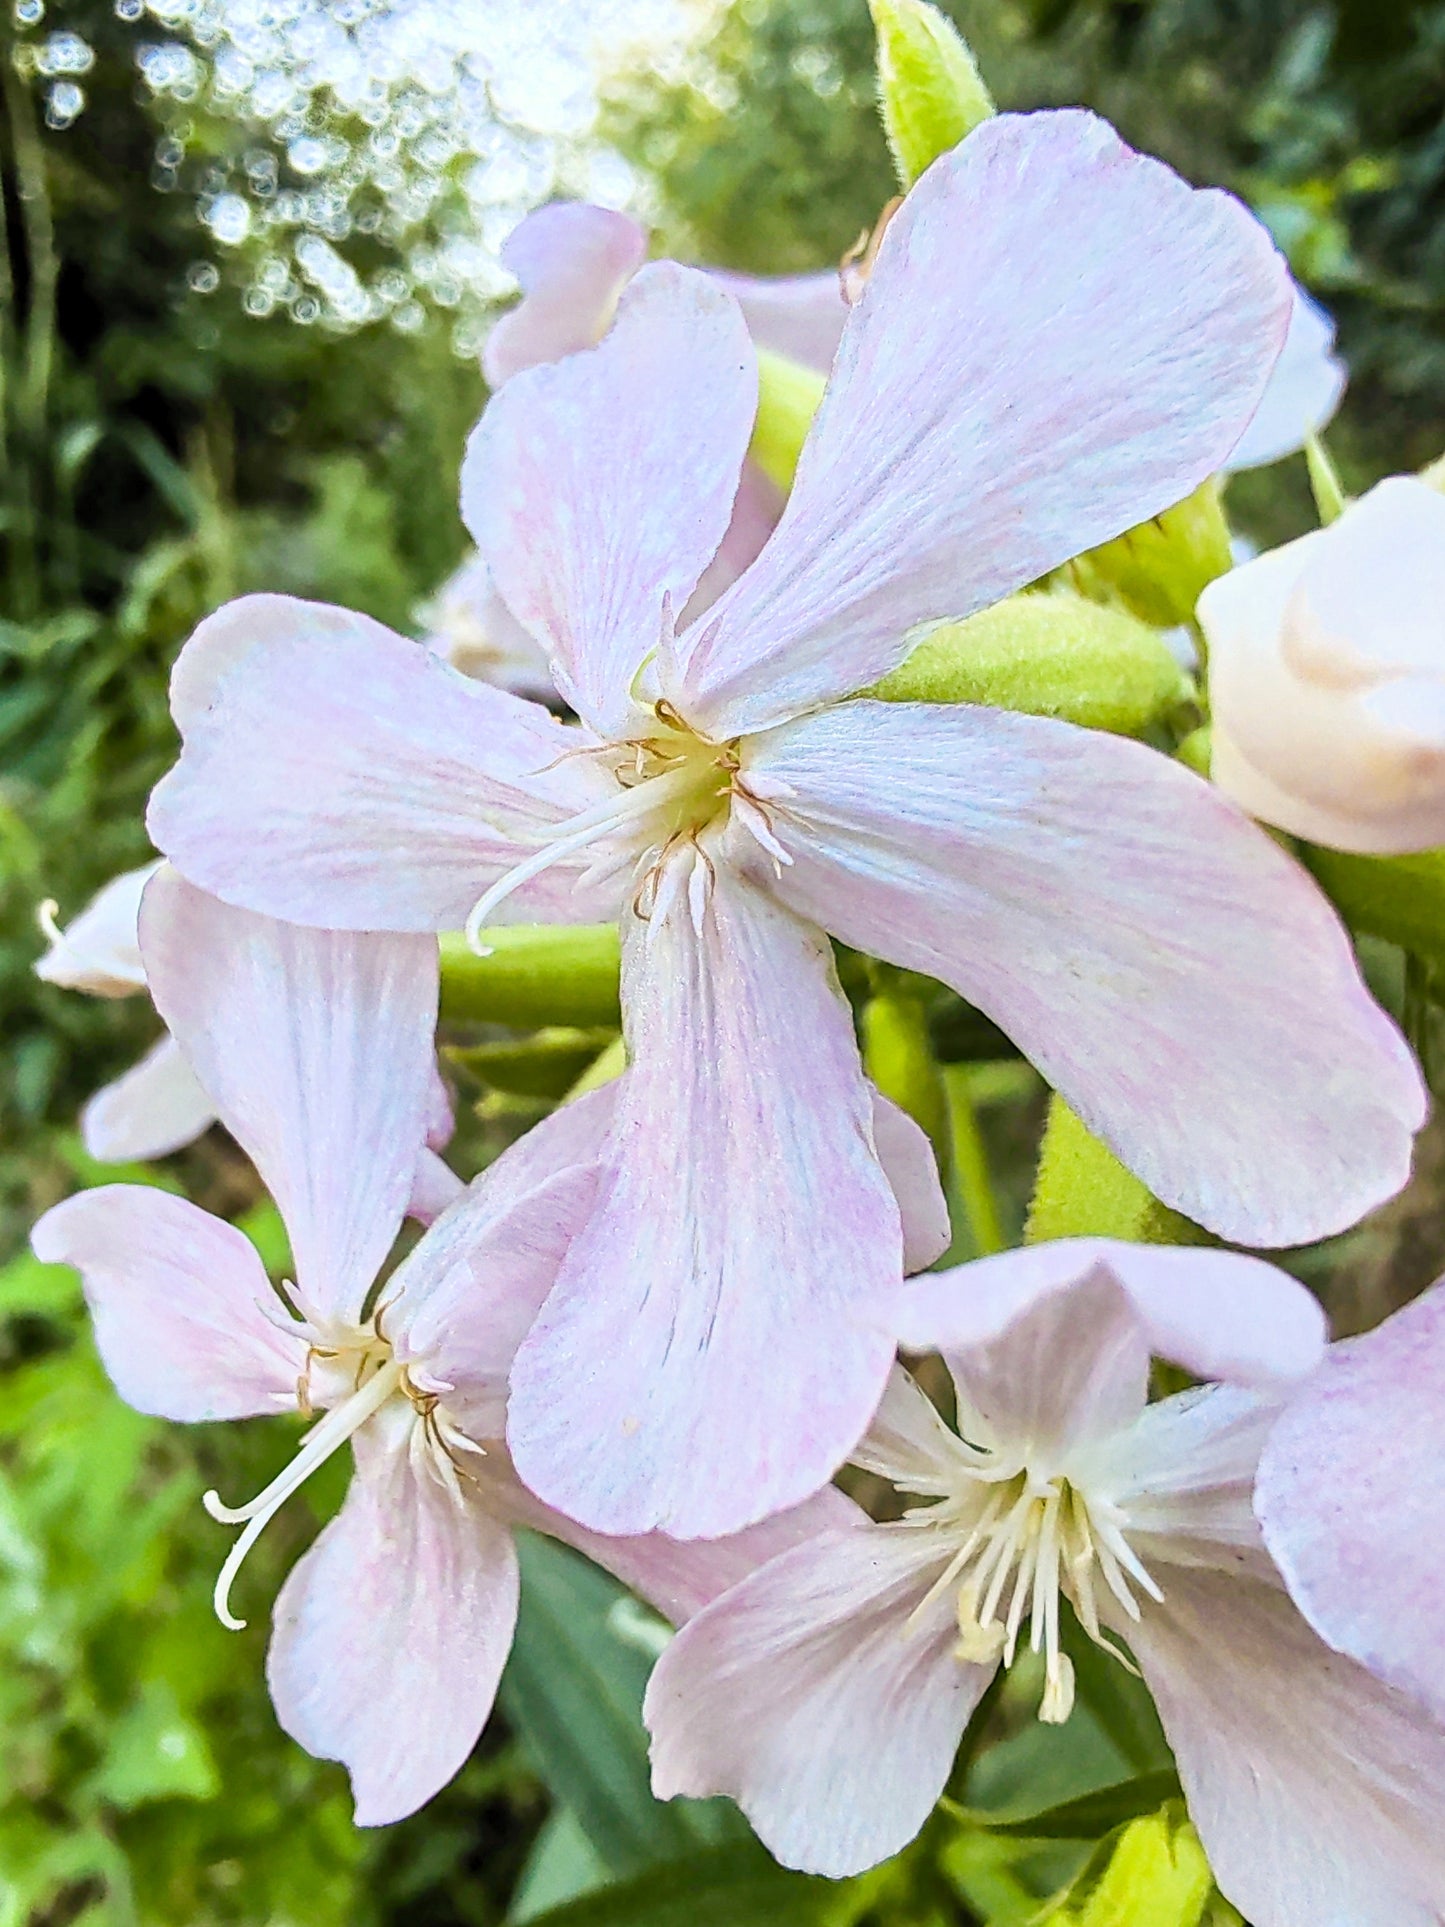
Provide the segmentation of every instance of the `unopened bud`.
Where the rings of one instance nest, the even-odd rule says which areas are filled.
[[[1445,846],[1445,498],[1415,478],[1393,477],[1344,510],[1337,522],[1247,563],[1207,589],[1198,614],[1209,644],[1213,728],[1212,773],[1216,783],[1259,819],[1311,841],[1344,851],[1393,855]]]
[[[949,150],[996,110],[966,42],[947,18],[926,0],[869,0],[877,37],[877,67],[882,118],[901,184],[906,191],[939,155]]]
[[[1202,589],[1232,567],[1231,541],[1217,483],[1211,478],[1181,502],[1068,564],[1068,575],[1077,589],[1094,599],[1119,603],[1147,622],[1168,628],[1191,620]]]
[[[1106,608],[1073,593],[1022,592],[961,623],[945,624],[929,632],[900,666],[873,688],[872,695],[890,701],[967,702],[1051,717],[1120,734],[1139,735],[1191,699],[1194,686],[1158,632],[1121,611]]]

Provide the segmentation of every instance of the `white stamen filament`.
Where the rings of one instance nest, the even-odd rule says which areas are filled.
[[[470,947],[479,955],[492,954],[480,940],[480,931],[500,904],[528,882],[557,863],[695,791],[698,779],[695,769],[681,768],[653,777],[623,792],[622,797],[558,822],[542,847],[506,872],[477,900],[465,922],[465,936]]]
[[[1027,1618],[1029,1649],[1044,1656],[1045,1682],[1038,1717],[1049,1724],[1067,1720],[1074,1701],[1074,1668],[1061,1647],[1060,1593],[1069,1595],[1085,1634],[1128,1667],[1128,1659],[1102,1630],[1099,1619],[1096,1574],[1131,1621],[1141,1617],[1134,1587],[1158,1602],[1164,1595],[1125,1537],[1126,1518],[1108,1499],[1090,1500],[1064,1476],[1021,1468],[1018,1457],[993,1457],[991,1463],[969,1464],[965,1446],[955,1463],[952,1496],[905,1514],[905,1527],[959,1538],[944,1567],[904,1624],[910,1633],[943,1593],[955,1586],[958,1633],[954,1651],[960,1662],[1012,1666]],[[906,1473],[896,1480],[909,1490]]]
[[[245,1524],[218,1574],[213,1594],[214,1609],[221,1623],[231,1630],[242,1630],[247,1622],[231,1614],[228,1596],[241,1566],[264,1529],[288,1498],[400,1388],[405,1367],[399,1360],[391,1359],[324,1417],[306,1435],[295,1457],[261,1493],[242,1507],[227,1507],[213,1489],[203,1495],[204,1508],[220,1523]]]

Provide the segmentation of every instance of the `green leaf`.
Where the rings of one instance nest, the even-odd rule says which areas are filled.
[[[128,1810],[156,1800],[174,1798],[210,1800],[220,1791],[219,1777],[203,1732],[179,1708],[174,1693],[165,1682],[153,1679],[145,1683],[137,1700],[115,1724],[104,1759],[91,1781],[90,1791],[110,1804]]]
[[[960,623],[944,624],[925,635],[901,665],[871,689],[871,695],[887,701],[967,702],[1055,718],[1124,735],[1141,735],[1193,697],[1193,685],[1164,642],[1159,631],[1120,610],[1103,607],[1071,591],[1019,593]]]
[[[620,941],[615,925],[544,926],[520,925],[489,928],[484,935],[491,954],[479,958],[458,933],[441,937],[441,1017],[448,1021],[494,1022],[529,1029],[550,1025],[617,1028],[620,1024]]]
[[[1300,847],[1300,857],[1352,928],[1386,940],[1431,962],[1445,963],[1445,848],[1398,856],[1371,856],[1346,853],[1306,844]]]
[[[788,1872],[773,1863],[759,1846],[749,1843],[697,1853],[533,1917],[533,1927],[806,1927],[827,1921],[837,1908],[842,1889],[838,1884]]]
[[[953,147],[996,110],[967,44],[950,21],[926,0],[869,0],[876,33],[880,112],[901,185],[906,192],[936,158]]]
[[[1163,1768],[1117,1783],[1030,1814],[1005,1816],[972,1816],[996,1834],[1033,1839],[1096,1840],[1122,1823],[1157,1811],[1165,1802],[1180,1797],[1178,1774],[1171,1768]]]
[[[502,1706],[555,1799],[573,1812],[591,1844],[615,1874],[631,1874],[662,1860],[678,1859],[703,1845],[747,1835],[745,1825],[729,1802],[656,1801],[651,1793],[647,1741],[641,1718],[642,1695],[655,1656],[628,1629],[625,1589],[615,1580],[554,1540],[521,1536],[522,1596],[516,1638],[501,1689]]]
[[[446,1056],[489,1087],[511,1095],[561,1099],[613,1039],[615,1033],[607,1029],[581,1029],[571,1026],[546,1026],[524,1039],[489,1042],[474,1046],[448,1048]]]
[[[522,1923],[609,1883],[609,1870],[571,1810],[560,1806],[554,1809],[538,1836],[518,1882],[508,1914],[509,1922]]]
[[[1213,1890],[1213,1878],[1194,1829],[1182,1816],[1182,1809],[1168,1809],[1134,1820],[1125,1828],[1101,1869],[1092,1863],[1063,1906],[1045,1916],[1049,1927],[1199,1927]]]

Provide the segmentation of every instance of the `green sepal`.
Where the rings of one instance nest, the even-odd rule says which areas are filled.
[[[785,496],[791,490],[800,453],[825,389],[825,377],[815,370],[769,350],[757,349],[759,388],[758,409],[749,450],[749,456]]]
[[[1230,536],[1217,479],[1211,478],[1178,504],[1111,541],[1080,556],[1068,565],[1068,577],[1076,588],[1093,599],[1119,603],[1146,622],[1166,627],[1191,621],[1201,590],[1232,567]]]
[[[1127,614],[1066,591],[1019,593],[962,622],[942,625],[923,637],[906,660],[868,693],[887,701],[968,702],[1051,717],[1120,734],[1141,735],[1194,697],[1194,686],[1157,631]]]
[[[1045,1927],[1200,1927],[1214,1891],[1212,1874],[1198,1837],[1179,1805],[1170,1805],[1157,1813],[1131,1821],[1117,1837],[1102,1868],[1092,1863],[1063,1905],[1045,1916]]]
[[[491,954],[476,956],[460,933],[441,936],[441,1019],[455,1022],[493,1022],[529,1030],[549,1025],[616,1029],[620,1023],[620,942],[616,925],[519,925],[488,928],[484,935]]]
[[[869,0],[877,38],[877,68],[881,117],[902,188],[906,192],[933,161],[950,149],[997,110],[967,44],[947,17],[925,0]]]
[[[1071,1237],[1106,1237],[1139,1243],[1192,1244],[1208,1241],[1207,1234],[1189,1220],[1160,1202],[1083,1123],[1055,1092],[1051,1098],[1024,1240],[1031,1244]]]
[[[1399,945],[1409,953],[1431,962],[1445,964],[1445,847],[1407,855],[1379,856],[1348,853],[1301,843],[1298,855],[1352,929]]]

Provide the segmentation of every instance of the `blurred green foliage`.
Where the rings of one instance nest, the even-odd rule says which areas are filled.
[[[168,667],[193,622],[225,597],[259,586],[348,602],[402,628],[461,552],[456,467],[483,390],[440,326],[341,334],[243,315],[229,292],[209,293],[193,200],[151,184],[157,124],[134,92],[131,35],[107,0],[73,0],[64,12],[98,50],[84,115],[65,132],[50,131],[14,70],[11,14],[0,23],[0,1053],[0,1927],[283,1927],[490,1927],[506,1918],[575,1927],[794,1927],[1024,1927],[1086,1861],[1078,1905],[1107,1888],[1108,1854],[1175,1791],[1156,1722],[1138,1684],[1076,1640],[1082,1707],[1063,1734],[1040,1728],[1026,1666],[980,1714],[944,1810],[901,1860],[859,1881],[829,1887],[772,1869],[729,1808],[659,1808],[648,1793],[639,1697],[658,1629],[610,1581],[550,1544],[528,1545],[519,1643],[497,1718],[464,1775],[420,1816],[380,1835],[354,1830],[342,1772],[311,1761],[277,1732],[261,1679],[267,1601],[340,1494],[339,1466],[271,1529],[246,1573],[252,1627],[227,1635],[210,1612],[210,1588],[226,1540],[198,1505],[202,1490],[255,1491],[279,1467],[295,1435],[284,1421],[183,1431],[130,1413],[101,1375],[74,1277],[26,1256],[21,1233],[37,1211],[79,1183],[165,1181],[246,1224],[279,1267],[278,1233],[238,1155],[216,1134],[156,1175],[90,1165],[70,1129],[81,1099],[133,1057],[155,1028],[144,999],[105,1005],[37,983],[35,906],[50,895],[71,915],[108,876],[147,857],[143,800],[176,748],[165,704]],[[1271,221],[1299,271],[1339,312],[1357,379],[1337,441],[1350,476],[1426,458],[1445,444],[1445,84],[1445,5],[1323,0],[958,0],[950,6],[1003,106],[1085,99],[1193,175],[1241,187]],[[895,184],[874,104],[872,29],[865,0],[736,0],[683,84],[636,72],[613,86],[609,131],[656,179],[669,244],[704,259],[781,271],[835,260],[874,219]],[[1038,1101],[1007,1065],[1007,1106],[970,1082],[980,1047],[919,1006],[944,1072],[931,1097],[966,1208],[982,1150],[973,1110],[987,1106],[1010,1231],[1020,1223]],[[1305,514],[1303,464],[1235,487],[1252,519],[1272,531]],[[492,1035],[457,1060],[493,1086],[493,1122],[536,1095]],[[543,1040],[563,1080],[600,1042],[610,1005]],[[223,155],[245,131],[220,118],[203,135]]]

